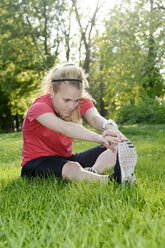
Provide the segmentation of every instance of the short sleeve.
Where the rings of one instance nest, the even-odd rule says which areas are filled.
[[[82,98],[80,102],[80,112],[82,116],[85,114],[88,109],[95,107],[92,101],[89,99]]]
[[[28,111],[27,116],[30,121],[33,121],[35,119],[39,116],[45,113],[49,112],[54,113],[53,109],[47,104],[43,102],[37,102],[33,104],[32,104]]]

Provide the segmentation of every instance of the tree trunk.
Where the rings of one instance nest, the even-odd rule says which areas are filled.
[[[6,117],[4,123],[4,128],[5,132],[10,133],[8,132],[14,131],[14,125],[13,118],[9,110],[6,115]]]

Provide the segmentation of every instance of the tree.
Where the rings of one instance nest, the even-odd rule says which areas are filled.
[[[78,2],[76,0],[72,0],[73,5],[76,17],[77,22],[79,26],[79,30],[81,35],[80,46],[80,50],[81,48],[82,41],[85,49],[85,57],[83,65],[82,65],[86,73],[89,73],[90,69],[91,55],[92,41],[92,32],[96,24],[97,16],[98,13],[101,7],[104,3],[103,2],[101,6],[99,3],[101,1],[97,0],[96,6],[93,13],[92,17],[88,16],[85,16],[85,19],[88,20],[86,25],[87,26],[83,27],[82,20],[82,14],[80,14],[78,6]]]
[[[51,0],[47,1],[43,0],[37,1],[24,0],[20,1],[16,0],[11,1],[7,0],[2,0],[0,3],[0,20],[1,24],[0,31],[1,35],[0,42],[1,47],[0,54],[0,63],[1,67],[0,72],[1,79],[0,88],[4,93],[4,97],[7,95],[9,110],[8,115],[24,115],[24,113],[34,97],[34,95],[40,92],[40,82],[45,70],[51,67],[55,62],[57,58],[62,35],[60,28],[62,16],[65,10],[65,5],[63,0],[59,1],[55,1]]]
[[[66,4],[65,0],[39,0],[41,1],[36,0],[32,1],[33,0],[22,0],[21,7],[27,24],[28,24],[32,40],[38,54],[41,57],[42,61],[43,68],[48,68],[52,67],[56,60],[58,56],[60,43],[61,43],[63,38],[61,30],[65,22],[64,17],[66,10]]]
[[[94,77],[98,79],[100,74],[104,73],[103,81],[106,86],[105,89],[105,96],[103,97],[108,113],[121,109],[124,105],[133,104],[138,104],[144,96],[145,99],[146,94],[150,97],[162,97],[164,93],[163,88],[163,78],[160,72],[163,63],[162,59],[164,42],[164,38],[161,33],[164,27],[162,22],[160,20],[160,15],[163,19],[163,13],[156,6],[156,1],[154,11],[152,7],[148,9],[143,0],[141,2],[137,1],[133,7],[129,1],[123,1],[121,6],[116,6],[109,12],[109,18],[105,23],[105,31],[101,38],[96,37],[96,41],[98,46],[98,52],[96,64],[97,68]],[[100,85],[98,81],[98,90]],[[123,5],[126,4],[127,8]],[[99,64],[103,67],[97,65]]]
[[[159,6],[159,1],[153,0],[148,0],[149,5],[149,9],[146,13],[144,17],[144,19],[146,22],[146,28],[147,28],[144,33],[147,39],[146,38],[145,42],[147,45],[147,52],[145,58],[145,60],[142,66],[142,77],[143,75],[142,89],[149,97],[153,98],[158,97],[162,97],[163,91],[163,79],[160,70],[163,66],[162,61],[163,52],[164,48],[162,47],[161,43],[164,42],[164,38],[162,37],[161,32],[164,28],[164,24],[163,23],[159,18],[160,18],[165,21],[165,14],[164,16]],[[148,35],[147,33],[146,31],[148,31]]]

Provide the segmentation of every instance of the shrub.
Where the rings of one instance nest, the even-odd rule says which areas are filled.
[[[150,124],[154,123],[161,124],[165,123],[165,101],[162,100],[161,102],[155,99],[147,98],[145,98],[145,99],[138,104],[139,105],[133,104],[125,105],[117,112],[116,121],[120,124],[124,124],[145,123],[150,123]]]

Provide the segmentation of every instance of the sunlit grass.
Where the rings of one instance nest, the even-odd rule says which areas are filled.
[[[44,247],[91,248],[109,247],[122,248],[128,247],[141,248],[165,248],[165,152],[165,125],[135,125],[121,127],[121,129],[134,144],[137,150],[138,156],[138,161],[136,169],[136,175],[138,184],[133,186],[122,186],[105,183],[101,184],[94,182],[67,183],[51,178],[47,180],[41,179],[28,180],[20,178],[21,166],[22,133],[0,134],[0,247],[11,247],[15,248],[30,247]],[[74,148],[74,152],[82,151],[91,147],[96,144],[82,141],[75,141]]]

